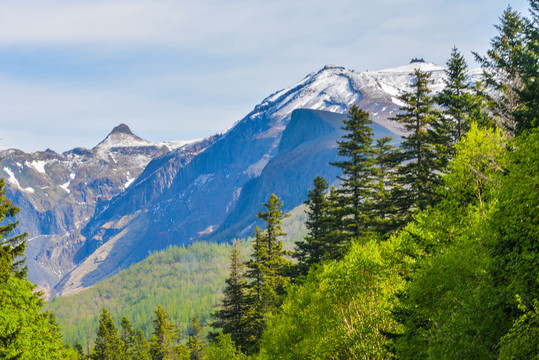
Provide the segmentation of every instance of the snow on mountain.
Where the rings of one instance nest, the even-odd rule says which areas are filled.
[[[281,136],[291,120],[292,111],[299,109],[324,110],[344,116],[350,106],[356,104],[370,113],[374,122],[395,134],[403,135],[399,125],[389,120],[400,110],[398,96],[409,89],[412,81],[411,72],[417,68],[431,73],[433,94],[443,89],[445,75],[443,67],[426,62],[415,62],[403,66],[375,71],[359,72],[330,64],[308,75],[296,84],[271,94],[242,119],[210,139],[154,143],[138,137],[124,124],[115,127],[107,137],[92,149],[78,148],[59,154],[49,151],[26,154],[17,150],[0,151],[0,174],[8,180],[10,196],[21,209],[21,221],[32,236],[41,236],[30,243],[30,276],[36,279],[45,272],[44,282],[53,287],[61,279],[59,291],[77,291],[106,277],[116,270],[142,258],[150,250],[194,240],[215,233],[233,211],[246,186],[269,171],[264,170],[271,165],[273,171],[280,170],[279,161],[288,161],[286,156],[277,158]],[[300,177],[294,173],[289,184],[298,194],[307,191],[293,181]],[[472,79],[480,75],[480,70],[472,70],[469,75]],[[327,156],[334,145],[325,143]],[[306,113],[304,121],[317,118]],[[320,151],[312,146],[309,151]],[[160,229],[157,234],[149,229]]]

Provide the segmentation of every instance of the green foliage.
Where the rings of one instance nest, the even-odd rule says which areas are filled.
[[[452,171],[444,177],[443,200],[435,207],[419,213],[412,222],[398,235],[402,247],[398,250],[415,260],[403,267],[403,274],[407,280],[395,313],[397,318],[405,327],[404,333],[396,342],[396,353],[402,359],[436,359],[489,358],[494,354],[497,341],[507,328],[503,320],[503,307],[489,275],[491,263],[487,246],[489,242],[488,219],[496,203],[496,195],[507,159],[504,136],[499,130],[479,129],[473,123],[471,129],[457,146],[457,154],[451,165]]]
[[[249,351],[255,350],[265,325],[267,316],[280,306],[285,289],[290,280],[288,276],[292,263],[286,257],[291,253],[283,249],[283,245],[280,238],[286,235],[282,230],[281,221],[288,216],[281,211],[282,201],[273,193],[268,202],[263,204],[267,211],[260,211],[257,217],[266,222],[266,227],[264,231],[257,227],[251,257],[247,264],[246,278],[248,279],[249,303],[249,309],[245,324],[245,329],[248,333],[248,347]]]
[[[230,334],[219,333],[216,338],[216,341],[209,346],[206,350],[208,360],[243,360],[248,358],[238,350],[237,350],[234,342],[231,338]]]
[[[331,164],[341,169],[342,174],[339,178],[342,182],[339,191],[342,209],[341,220],[349,240],[353,237],[357,238],[368,233],[367,226],[369,219],[366,199],[370,198],[372,190],[371,181],[371,171],[374,165],[374,156],[372,147],[373,137],[373,131],[368,125],[372,123],[367,112],[361,109],[356,105],[352,105],[349,110],[348,117],[343,122],[343,128],[346,132],[338,143],[338,153],[344,159]]]
[[[230,261],[230,274],[225,282],[226,284],[223,293],[223,299],[219,310],[212,314],[212,318],[216,320],[211,324],[214,329],[221,329],[223,333],[230,335],[231,339],[237,344],[239,348],[244,349],[249,345],[248,334],[245,328],[245,324],[249,307],[247,292],[247,283],[244,277],[244,266],[237,241],[232,246],[229,257]],[[213,338],[218,335],[214,333],[210,336]]]
[[[120,339],[117,329],[107,308],[103,307],[96,338],[94,347],[91,355],[91,359],[96,360],[122,360],[126,358],[123,345]]]
[[[314,189],[308,191],[308,200],[304,203],[308,206],[306,211],[307,215],[306,226],[308,233],[305,238],[295,243],[296,247],[292,256],[298,260],[293,269],[294,276],[306,276],[311,266],[320,263],[325,256],[329,253],[328,244],[332,241],[330,240],[331,232],[331,219],[329,215],[329,202],[326,195],[328,184],[325,178],[318,176],[313,181],[314,185]]]
[[[226,276],[228,263],[227,255],[231,245],[199,242],[186,247],[172,247],[154,254],[143,261],[94,286],[78,294],[53,299],[46,304],[46,308],[55,313],[62,328],[67,342],[86,344],[88,334],[95,334],[97,327],[97,315],[101,306],[106,306],[117,323],[124,316],[131,320],[134,328],[141,329],[148,339],[153,331],[153,314],[159,303],[170,310],[171,319],[178,324],[181,330],[186,333],[192,316],[198,316],[204,323],[221,299],[221,293]],[[241,242],[240,249],[244,252],[248,252],[248,243]]]
[[[503,179],[497,208],[492,218],[490,225],[496,237],[492,250],[497,271],[494,272],[497,283],[507,289],[510,299],[518,294],[526,307],[532,307],[534,301],[539,299],[539,177],[539,131],[534,131],[527,135],[520,137],[514,142],[515,150],[511,154],[511,161],[508,167],[508,175]]]
[[[539,360],[539,301],[534,300],[531,309],[524,306],[518,297],[519,307],[522,314],[514,323],[510,330],[501,340],[499,348],[500,359],[513,359],[524,360],[530,359]]]
[[[5,184],[4,180],[0,179],[0,251],[0,358],[5,359],[31,360],[38,359],[67,359],[77,356],[75,352],[62,346],[60,330],[52,313],[41,312],[43,306],[42,293],[34,292],[35,286],[26,279],[26,267],[23,267],[24,261],[22,257],[25,248],[26,234],[15,236],[11,235],[19,223],[12,220],[19,210],[6,198],[4,188]]]
[[[325,263],[315,271],[310,272],[304,283],[289,288],[287,297],[279,312],[274,314],[269,318],[267,328],[261,341],[261,358],[276,359],[304,359],[393,358],[388,349],[390,342],[383,332],[395,332],[398,328],[391,316],[392,306],[390,300],[403,283],[394,267],[400,262],[394,255],[395,243],[370,241],[364,244],[353,243],[350,250],[342,260]]]
[[[177,360],[175,349],[176,343],[179,338],[180,332],[176,327],[177,326],[169,321],[169,314],[159,305],[155,313],[154,326],[154,333],[150,341],[150,352],[152,360]]]
[[[401,112],[391,119],[400,123],[409,134],[405,136],[401,146],[400,162],[398,183],[402,186],[395,191],[397,204],[400,208],[402,216],[407,217],[416,212],[434,204],[436,200],[436,189],[440,184],[440,172],[445,168],[445,151],[437,152],[437,145],[443,143],[440,139],[445,137],[446,126],[439,125],[442,120],[439,112],[435,108],[434,98],[430,96],[430,74],[417,69],[413,73],[414,79],[411,90],[398,97],[405,105],[401,107]]]

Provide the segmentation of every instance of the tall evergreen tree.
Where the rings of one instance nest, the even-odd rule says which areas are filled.
[[[179,336],[179,330],[176,329],[176,325],[169,321],[169,314],[159,305],[155,313],[155,317],[154,321],[155,327],[153,336],[150,342],[150,352],[152,360],[176,360],[177,358],[175,350],[175,344]]]
[[[519,54],[521,66],[522,89],[517,90],[521,106],[514,112],[516,127],[516,133],[519,134],[527,130],[539,127],[539,31],[539,0],[530,0],[530,18],[524,18],[525,23],[524,32],[524,43]]]
[[[264,328],[267,315],[278,308],[282,300],[286,286],[289,282],[288,274],[292,263],[284,257],[291,254],[284,249],[280,238],[286,234],[282,231],[281,222],[289,214],[284,214],[281,209],[283,202],[273,193],[268,202],[263,204],[267,209],[258,213],[257,217],[266,223],[266,229],[263,231],[257,226],[251,259],[247,264],[246,278],[250,280],[249,287],[250,308],[245,327],[248,332],[250,351],[256,350],[258,340]]]
[[[448,131],[451,138],[449,143],[450,145],[450,153],[454,155],[454,146],[469,129],[473,109],[477,103],[473,98],[472,87],[468,79],[468,66],[462,55],[455,46],[451,52],[450,59],[446,62],[447,68],[445,71],[446,77],[444,80],[445,87],[436,97],[436,101],[442,108],[443,115],[450,120],[444,123],[449,125]]]
[[[190,350],[190,360],[201,360],[206,359],[204,348],[204,344],[200,336],[202,329],[199,320],[196,316],[191,319],[191,335],[188,340],[188,347]]]
[[[223,333],[230,334],[231,338],[240,349],[246,350],[248,342],[247,333],[245,330],[245,323],[248,309],[247,288],[247,284],[244,275],[244,266],[240,251],[238,247],[238,243],[235,241],[229,254],[230,264],[230,273],[225,282],[224,296],[219,310],[211,315],[216,320],[212,323],[212,327],[216,329],[221,328]],[[218,334],[211,334],[211,338],[215,339]]]
[[[519,126],[515,120],[515,113],[520,111],[522,103],[518,93],[524,89],[522,77],[523,70],[522,57],[522,51],[525,41],[524,35],[526,24],[520,14],[508,7],[500,19],[500,24],[495,26],[498,33],[491,41],[491,47],[485,56],[473,53],[483,69],[483,76],[487,85],[492,91],[486,92],[489,99],[489,108],[493,117],[497,119],[498,124],[507,134],[512,135],[519,131]]]
[[[373,140],[373,131],[368,125],[373,123],[369,118],[369,114],[355,105],[350,107],[347,119],[343,121],[343,129],[347,132],[338,143],[338,154],[344,159],[330,164],[339,167],[342,171],[342,175],[338,178],[343,182],[339,191],[344,202],[343,213],[343,222],[348,235],[348,240],[352,237],[360,237],[368,233],[367,224],[369,221],[369,202],[365,201],[372,196],[372,169],[374,164],[372,144]]]
[[[150,350],[148,342],[145,337],[143,332],[139,329],[137,333],[136,340],[136,349],[135,354],[133,358],[133,360],[151,360],[150,354]]]
[[[96,360],[121,360],[125,359],[125,354],[123,345],[111,315],[106,307],[103,307],[98,326],[97,336],[93,350],[91,355],[91,359]]]
[[[435,124],[440,121],[440,114],[435,108],[434,100],[430,95],[430,74],[417,69],[413,73],[414,79],[411,91],[403,94],[398,98],[405,104],[401,107],[401,112],[392,119],[400,123],[408,133],[401,145],[400,160],[402,164],[398,171],[398,182],[403,187],[396,189],[395,194],[401,214],[405,217],[436,202],[436,187],[441,184],[440,173],[444,165],[441,161],[436,150],[436,143],[440,137],[436,135],[436,130],[442,127]]]
[[[298,261],[294,266],[294,276],[305,276],[308,272],[311,266],[322,261],[327,250],[327,243],[330,239],[331,227],[329,213],[329,203],[326,194],[329,186],[325,178],[318,176],[313,180],[314,185],[314,189],[308,192],[308,200],[304,202],[307,206],[306,214],[307,218],[305,225],[308,232],[304,239],[297,241],[293,255]]]
[[[42,312],[43,303],[42,292],[35,292],[35,286],[27,280],[27,270],[24,264],[24,252],[27,234],[12,235],[18,224],[14,219],[19,210],[6,197],[4,180],[0,178],[0,359],[32,360],[37,359],[56,359],[61,360],[76,356],[75,352],[62,346],[59,328],[52,314]]]
[[[402,220],[399,216],[397,207],[393,195],[399,187],[397,183],[397,177],[396,170],[399,164],[399,149],[390,144],[392,137],[383,137],[376,140],[373,149],[376,166],[372,169],[373,177],[373,192],[369,228],[382,239],[386,239],[398,229],[402,224]]]
[[[0,278],[6,278],[11,275],[13,275],[21,279],[25,278],[27,274],[27,267],[24,266],[25,258],[23,257],[26,244],[27,233],[16,235],[11,235],[20,222],[12,220],[20,210],[7,199],[5,191],[5,182],[3,178],[0,178]]]
[[[137,334],[127,317],[123,316],[121,320],[121,333],[120,337],[123,344],[123,348],[127,359],[133,359],[137,350]]]

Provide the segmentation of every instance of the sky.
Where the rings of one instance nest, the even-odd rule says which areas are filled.
[[[276,91],[292,85],[328,63],[360,71],[375,70],[403,65],[417,57],[441,65],[445,64],[454,45],[465,55],[470,67],[476,67],[471,51],[485,54],[496,31],[494,26],[508,5],[527,16],[528,2],[523,0],[257,0],[0,0],[0,149],[16,148],[28,152],[50,149],[61,152],[77,147],[91,148],[104,139],[114,126],[125,122],[135,134],[152,141],[186,140],[208,136],[229,127],[249,113],[263,99]]]

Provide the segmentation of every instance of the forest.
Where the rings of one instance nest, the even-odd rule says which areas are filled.
[[[391,138],[373,139],[369,114],[353,105],[342,123],[345,134],[337,145],[341,160],[330,165],[340,169],[339,186],[331,186],[323,177],[316,177],[306,200],[306,236],[296,240],[292,251],[284,248],[282,221],[287,217],[277,194],[269,194],[257,217],[264,225],[255,229],[248,257],[244,253],[245,242],[236,242],[228,247],[228,273],[218,278],[224,288],[218,307],[207,321],[212,330],[204,332],[199,318],[183,319],[182,331],[170,316],[183,302],[166,303],[114,320],[109,309],[103,306],[93,344],[65,344],[53,312],[43,311],[43,299],[28,280],[23,259],[26,235],[12,236],[18,210],[1,192],[0,215],[0,359],[171,359],[539,359],[539,80],[539,0],[529,0],[530,11],[526,17],[508,8],[501,17],[487,54],[474,54],[483,71],[482,82],[468,82],[468,67],[461,53],[454,47],[447,62],[445,89],[436,95],[431,94],[429,74],[416,69],[410,91],[398,97],[404,105],[394,118],[407,132],[399,148],[391,145]],[[147,325],[142,329],[132,326],[133,316],[142,316]],[[185,248],[171,252],[170,265],[185,255]],[[198,266],[184,259],[183,266]],[[212,251],[202,256],[212,260]]]

